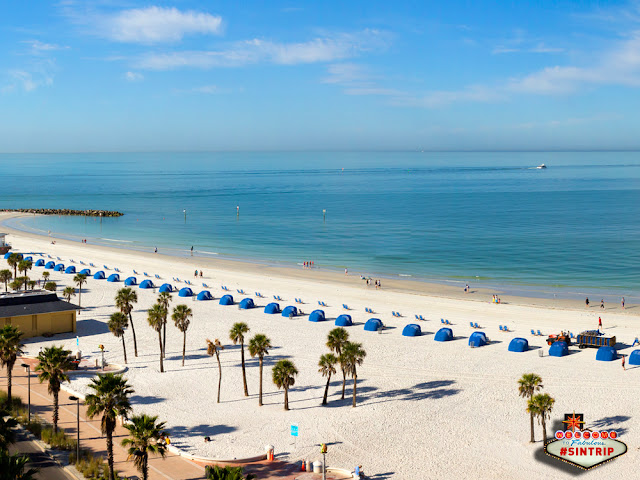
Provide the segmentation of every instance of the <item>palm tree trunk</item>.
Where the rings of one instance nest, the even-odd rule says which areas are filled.
[[[166,351],[166,331],[167,319],[165,316],[163,323],[163,357],[165,357]],[[184,363],[184,358],[183,360],[183,365]]]
[[[109,466],[109,480],[115,480],[114,469],[113,441],[112,435],[112,431],[109,427],[106,432],[107,442],[108,468]]]
[[[532,412],[530,412],[530,424],[531,434],[530,443],[535,443],[534,432],[534,416]]]
[[[244,394],[245,397],[249,395],[248,392],[245,367],[244,346],[242,341],[241,343],[241,361],[243,378]]]
[[[262,401],[263,383],[263,359],[264,358],[260,357],[259,362],[259,377],[260,375],[259,384],[259,406],[263,405]]]
[[[162,341],[162,336],[161,331],[158,331],[159,338],[160,358],[160,372],[162,373],[164,372],[163,361]]]
[[[130,323],[133,335],[134,345],[134,351],[135,357],[138,357],[137,346],[136,336],[135,331],[134,325],[132,319],[132,315],[130,311],[129,313]]]
[[[12,402],[12,371],[13,365],[11,365],[7,364],[7,396],[8,394],[7,401],[7,405],[9,410],[11,410]]]
[[[182,362],[182,366],[184,366],[186,350],[186,331],[184,331],[183,334],[183,343]],[[165,333],[165,341],[166,339],[166,331]]]
[[[546,412],[544,411],[540,412],[542,413],[541,419],[543,431],[543,443],[546,444],[547,442],[546,427],[546,423],[545,418]]]
[[[353,381],[353,400],[352,407],[356,407],[356,402],[357,382],[357,374],[354,366]]]
[[[124,359],[126,365],[127,363],[127,357],[125,344],[124,333],[122,336],[123,351],[124,353]]]
[[[328,377],[323,398],[322,405],[326,405],[327,404],[327,400],[328,392],[330,384],[331,374],[329,374]]]
[[[79,303],[78,305],[81,309],[81,295],[82,283],[80,283],[79,286]]]
[[[218,364],[219,370],[219,381],[218,386],[217,403],[220,403],[220,399],[221,379],[221,366],[219,358],[219,355],[216,351],[216,356]]]
[[[288,401],[288,388],[285,384],[284,391],[284,410],[287,411],[289,410]]]
[[[59,409],[59,402],[58,398],[59,394],[59,390],[55,390],[53,393],[54,408],[53,415],[53,427],[54,433],[57,433],[58,429]]]
[[[143,458],[142,468],[143,480],[147,480],[148,478],[148,455],[145,451]]]
[[[346,373],[344,367],[342,370],[343,377],[342,392],[341,400],[345,398],[346,378]]]

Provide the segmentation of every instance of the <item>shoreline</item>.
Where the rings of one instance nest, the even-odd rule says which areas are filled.
[[[609,291],[605,292],[596,288],[587,293],[573,292],[561,292],[555,298],[556,293],[548,291],[553,287],[538,286],[500,285],[479,285],[469,282],[470,294],[463,291],[465,282],[460,280],[458,285],[449,285],[457,280],[426,281],[416,278],[395,278],[383,275],[378,275],[383,281],[383,289],[387,291],[429,297],[491,303],[492,295],[497,294],[505,304],[557,309],[585,309],[584,297],[590,297],[589,311],[599,306],[598,298],[603,298],[608,311],[615,310],[623,315],[627,310],[621,309],[620,300],[623,295],[627,305],[640,302],[640,297],[633,294],[620,295]],[[270,277],[276,277],[280,280],[310,281],[328,285],[347,286],[351,287],[360,286],[365,290],[374,290],[373,286],[367,287],[359,275],[370,276],[366,273],[350,270],[348,276],[338,271],[322,267],[316,267],[309,269],[291,265],[280,265],[266,260],[233,258],[220,258],[216,256],[186,256],[148,252],[141,249],[130,248],[126,245],[112,246],[89,242],[85,244],[80,241],[19,230],[7,225],[7,221],[17,218],[28,216],[28,214],[0,212],[0,227],[10,236],[29,238],[39,240],[54,238],[60,245],[73,246],[81,245],[85,249],[103,250],[113,253],[124,253],[149,260],[165,259],[177,261],[196,270],[223,271]]]

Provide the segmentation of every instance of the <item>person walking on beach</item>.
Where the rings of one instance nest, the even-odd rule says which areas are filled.
[[[158,251],[157,247],[155,247],[154,253],[157,253]]]
[[[348,268],[345,268],[345,275],[348,275]]]
[[[622,309],[624,310],[625,306],[625,301],[624,297],[622,297],[621,302]]]
[[[196,268],[194,275],[194,276],[196,279],[198,275],[198,271]]]
[[[598,326],[599,331],[602,327],[602,321],[600,316],[599,318],[598,325]]]
[[[191,256],[193,256],[193,252],[194,248],[192,245],[190,250],[191,252]]]
[[[203,276],[203,272],[201,269],[199,274],[202,279]]]
[[[585,301],[586,306],[588,309],[589,305],[589,301],[588,296]]]
[[[600,306],[601,310],[602,309],[606,308],[604,306],[604,301],[605,300],[601,299]]]
[[[623,353],[622,358],[622,366],[623,370],[626,370],[625,365],[625,356]]]

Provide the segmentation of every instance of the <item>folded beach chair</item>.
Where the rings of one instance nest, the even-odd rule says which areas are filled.
[[[143,274],[147,277],[151,276],[146,272],[143,272]]]
[[[473,328],[475,328],[474,323],[472,322],[470,322],[470,326]]]
[[[640,346],[640,342],[638,338],[639,337],[636,337],[632,345],[632,347],[636,345],[637,344],[639,344]]]
[[[349,308],[346,304],[342,304],[343,309],[348,310],[349,310]]]
[[[421,315],[419,315],[419,319],[425,321],[426,319]]]
[[[134,274],[139,275],[139,274],[134,268],[133,272]]]
[[[89,266],[90,265],[92,267],[97,268],[94,264],[90,262]]]
[[[227,291],[228,291],[228,288],[226,286],[222,285],[221,288],[222,290]]]
[[[474,327],[475,328],[480,329],[478,328],[482,328],[477,324],[479,323],[475,322]]]
[[[448,319],[445,319],[445,323],[448,325],[452,325],[452,323],[450,323]]]
[[[500,332],[501,331],[507,331],[505,326],[504,329],[502,325],[499,325]]]
[[[443,320],[441,317],[441,323],[444,324],[445,324],[444,318]]]
[[[263,295],[259,292],[255,292],[255,295],[260,298],[263,298]]]
[[[63,260],[59,257],[55,257],[57,258],[57,260],[61,261]]]
[[[210,288],[207,284],[203,283],[202,282],[202,286],[206,288]]]
[[[87,265],[82,261],[78,262],[82,265]]]
[[[108,269],[110,268],[105,265],[102,266],[106,269],[104,270],[110,270]]]
[[[531,335],[534,335],[535,337],[536,334],[534,330],[535,329],[531,329]]]
[[[160,276],[158,274],[154,274],[154,275],[156,279],[160,279]]]
[[[543,336],[543,335],[540,330],[537,330],[537,335],[542,336]]]
[[[71,264],[72,263],[77,263],[72,259],[70,259]]]
[[[416,320],[420,320],[419,316],[416,314],[415,315]]]

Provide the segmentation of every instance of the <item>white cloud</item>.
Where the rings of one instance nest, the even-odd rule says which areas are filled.
[[[46,52],[68,49],[68,46],[62,46],[54,44],[46,43],[42,42],[38,40],[28,40],[21,42],[30,46],[30,53],[37,55],[43,54]]]
[[[144,79],[144,75],[141,74],[141,73],[129,71],[127,72],[126,72],[124,76],[127,81],[132,82],[136,82],[141,81]]]
[[[49,86],[53,84],[53,76],[41,71],[33,72],[17,69],[8,71],[9,81],[2,89],[3,92],[11,92],[21,88],[25,92],[31,92],[42,86]]]
[[[432,91],[423,96],[407,96],[393,99],[393,104],[400,106],[414,106],[430,108],[436,108],[459,102],[479,102],[483,103],[501,100],[505,98],[504,94],[496,90],[479,85],[474,86],[469,86],[461,90],[441,91]]]
[[[193,11],[181,11],[175,8],[167,8],[155,6],[145,8],[124,10],[112,15],[99,16],[97,20],[98,24],[98,33],[108,38],[119,42],[151,44],[180,41],[185,35],[196,34],[220,34],[222,29],[222,20],[219,16]]]

